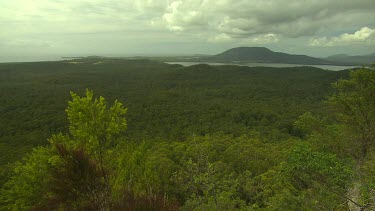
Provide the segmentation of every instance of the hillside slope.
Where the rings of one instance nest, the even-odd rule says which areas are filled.
[[[233,48],[221,53],[214,56],[210,59],[217,61],[234,62],[250,62],[273,63],[279,63],[300,64],[330,64],[330,62],[320,59],[303,55],[295,55],[279,52],[275,52],[263,47],[239,47],[237,48]]]
[[[323,59],[329,61],[339,64],[348,65],[346,64],[355,65],[364,65],[368,64],[373,63],[375,62],[375,53],[371,54],[363,55],[350,56],[345,54],[341,54],[333,55],[325,58]]]

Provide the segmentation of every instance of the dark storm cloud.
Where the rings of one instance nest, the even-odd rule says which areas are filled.
[[[370,27],[371,19],[375,17],[375,4],[374,0],[352,1],[339,0],[323,1],[293,1],[289,0],[267,1],[257,1],[242,0],[238,1],[222,1],[215,5],[217,1],[178,1],[171,4],[164,15],[164,20],[169,29],[179,31],[207,28],[214,32],[225,33],[234,37],[247,37],[257,34],[266,34],[271,33],[288,37],[311,36],[332,28],[339,27],[358,27],[358,24]]]

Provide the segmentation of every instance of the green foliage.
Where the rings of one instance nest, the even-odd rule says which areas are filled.
[[[375,207],[375,154],[373,150],[368,156],[368,158],[364,163],[360,170],[362,174],[362,178],[363,180],[361,194],[362,192],[362,200],[363,204],[368,204],[372,206],[368,209],[374,209]]]
[[[296,146],[288,157],[287,163],[288,163],[287,167],[289,172],[298,172],[298,177],[302,178],[306,178],[306,180],[311,180],[312,177],[315,180],[319,180],[328,186],[332,186],[345,187],[345,183],[350,179],[351,172],[350,163],[341,161],[333,154],[318,152],[313,151],[309,146],[305,144],[301,144]]]
[[[276,151],[284,144],[265,144],[254,138],[248,136],[236,137],[220,134],[198,137],[182,142],[166,142],[150,144],[143,142],[138,144],[123,142],[114,150],[118,175],[114,187],[117,199],[131,196],[138,200],[149,196],[149,200],[163,196],[170,202],[177,202],[182,205],[181,209],[186,210],[216,209],[221,210],[227,210],[244,209],[255,206],[257,191],[252,180],[258,175],[267,171],[268,167],[275,166],[283,157],[283,153]]]
[[[263,190],[266,203],[272,210],[280,210],[284,209],[291,210],[309,210],[332,209],[337,209],[337,206],[345,202],[346,189],[346,185],[351,179],[352,172],[350,162],[338,159],[334,154],[326,153],[315,151],[305,143],[301,143],[294,148],[289,155],[287,160],[274,169],[272,169],[261,176],[261,178],[264,190]]]
[[[103,179],[103,174],[98,165],[94,160],[87,155],[83,149],[68,149],[65,145],[56,145],[54,146],[60,159],[59,164],[51,167],[45,174],[50,174],[51,180],[48,185],[50,194],[51,195],[47,203],[37,209],[61,209],[68,210],[93,209],[97,210],[104,207],[105,208],[110,206],[104,203],[109,203],[107,193],[105,181]]]
[[[331,122],[326,118],[322,118],[309,112],[302,115],[298,118],[294,124],[297,129],[301,131],[304,135],[304,139],[311,143],[312,147],[319,151],[322,151],[335,154],[342,158],[352,157],[355,152],[353,148],[352,144],[348,138],[344,127],[336,122]]]
[[[329,102],[337,111],[339,121],[346,125],[352,137],[353,146],[359,145],[359,149],[357,155],[357,159],[363,162],[369,149],[374,146],[375,142],[375,70],[372,68],[365,68],[358,70],[350,72],[350,79],[346,80],[340,80],[334,84],[334,87],[338,92],[329,98]]]
[[[322,131],[325,125],[325,124],[324,120],[319,119],[316,117],[310,112],[307,112],[302,115],[298,117],[294,124],[296,127],[298,129],[305,134],[307,134],[318,133]]]
[[[10,210],[28,210],[41,205],[47,201],[51,196],[48,188],[53,179],[48,173],[49,169],[54,166],[58,165],[59,161],[59,157],[53,153],[52,149],[48,147],[40,147],[35,149],[24,158],[22,162],[16,162],[13,173],[10,178],[1,191],[1,203],[4,208]]]
[[[373,65],[372,67],[359,69],[350,73],[350,79],[346,80],[341,80],[333,85],[337,92],[329,98],[329,102],[336,111],[337,118],[343,126],[342,133],[348,136],[343,140],[347,140],[348,145],[352,150],[352,155],[357,161],[355,178],[352,181],[353,185],[349,191],[349,195],[355,200],[355,206],[360,206],[361,210],[370,209],[374,209],[375,204],[373,186],[374,149],[375,141],[375,70]]]
[[[96,65],[97,59],[81,59],[79,64],[71,64],[67,61],[18,65],[14,64],[0,64],[0,94],[4,94],[1,117],[7,121],[0,123],[0,150],[15,154],[6,161],[17,160],[17,153],[27,152],[30,147],[46,143],[43,138],[50,137],[48,146],[36,149],[15,165],[3,166],[0,176],[3,185],[0,195],[0,205],[6,209],[89,210],[107,209],[126,210],[347,210],[347,192],[353,177],[353,163],[348,155],[355,154],[355,147],[351,147],[353,137],[360,137],[359,129],[349,130],[349,126],[355,121],[371,129],[372,120],[367,124],[363,117],[353,118],[352,114],[361,116],[366,109],[368,117],[372,117],[372,72],[358,71],[348,80],[340,80],[336,88],[340,91],[329,98],[337,110],[340,122],[331,118],[330,112],[323,109],[321,101],[330,90],[330,83],[341,77],[346,77],[347,72],[331,72],[310,68],[287,68],[281,69],[199,65],[185,68],[177,65],[168,65],[156,62],[107,59]],[[364,202],[370,201],[374,187],[373,168],[373,151],[369,150],[369,155],[360,169],[367,186],[363,186]],[[64,120],[61,107],[68,98],[67,90],[82,92],[86,87],[94,87],[99,94],[106,94],[111,100],[117,98],[125,101],[130,113],[117,101],[110,107],[102,96],[95,99],[92,91],[87,90],[82,98],[73,92],[66,111],[68,118]],[[346,113],[348,105],[341,107],[342,103],[349,105],[353,112]],[[22,96],[26,89],[30,95]],[[19,151],[15,149],[20,145],[24,146]],[[56,71],[46,71],[47,67]],[[10,72],[6,68],[16,68]],[[368,84],[358,86],[359,82]],[[33,102],[26,106],[26,101]]]
[[[47,140],[53,134],[68,132],[69,123],[64,112],[70,99],[69,91],[82,94],[89,88],[110,100],[119,99],[131,111],[127,115],[127,133],[123,135],[126,140],[139,141],[146,140],[152,142],[163,140],[171,142],[189,139],[193,133],[200,136],[221,132],[238,136],[254,131],[259,133],[262,138],[271,141],[281,141],[298,134],[293,128],[294,119],[305,112],[309,111],[319,114],[324,113],[321,108],[321,101],[331,89],[330,84],[341,77],[346,77],[347,72],[335,72],[306,67],[292,68],[245,67],[235,66],[216,66],[200,65],[185,67],[144,60],[107,59],[93,58],[77,60],[75,64],[70,61],[0,64],[0,144],[0,164],[6,164],[20,159],[34,147],[48,144]],[[99,112],[100,98],[96,105]],[[94,119],[90,119],[90,124],[94,124]],[[110,125],[103,126],[102,131]]]
[[[69,130],[74,142],[72,143],[74,147],[81,147],[97,155],[102,148],[107,148],[111,146],[116,136],[121,132],[125,131],[127,127],[125,118],[124,117],[127,110],[123,108],[121,103],[116,100],[113,105],[113,106],[107,109],[105,100],[102,96],[98,99],[93,99],[93,92],[86,89],[86,96],[82,98],[71,91],[72,101],[69,101],[69,105],[66,111],[69,122]]]
[[[92,209],[106,209],[112,205],[110,190],[109,177],[111,172],[109,162],[112,152],[111,145],[115,140],[115,136],[126,130],[126,121],[124,117],[126,111],[119,102],[115,101],[114,105],[107,109],[104,98],[93,99],[93,92],[86,90],[86,97],[79,97],[75,93],[71,93],[73,100],[69,102],[69,106],[67,112],[70,124],[70,135],[56,134],[50,140],[51,146],[38,149],[25,158],[24,163],[18,163],[14,169],[14,171],[9,180],[4,187],[4,194],[1,194],[3,203],[10,209],[65,209],[69,210]]]

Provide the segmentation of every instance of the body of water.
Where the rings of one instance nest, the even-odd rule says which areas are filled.
[[[274,63],[224,63],[204,62],[167,62],[165,63],[172,64],[179,64],[185,66],[190,66],[199,64],[218,65],[235,65],[253,67],[259,67],[257,66],[266,67],[275,67],[279,68],[288,67],[294,67],[307,66],[314,67],[327,70],[336,71],[358,67],[359,66],[347,66],[327,65],[310,65],[294,64]]]

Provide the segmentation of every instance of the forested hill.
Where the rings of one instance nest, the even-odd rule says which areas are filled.
[[[364,210],[374,210],[375,203],[372,191],[375,187],[374,166],[375,126],[375,100],[372,96],[375,91],[375,69],[367,68],[334,72],[311,67],[276,68],[262,67],[197,65],[186,67],[147,60],[131,60],[99,58],[95,57],[54,62],[14,63],[0,64],[0,210],[206,210],[347,210],[352,207]]]
[[[304,55],[295,55],[279,52],[275,52],[268,49],[264,47],[239,47],[237,48],[233,48],[226,51],[222,53],[216,55],[211,58],[213,60],[223,62],[242,62],[277,63],[301,64],[317,65],[328,64],[332,64],[332,62],[325,60],[312,57]]]
[[[1,98],[0,109],[0,140],[1,146],[0,160],[2,164],[18,159],[33,147],[47,143],[46,139],[53,133],[67,130],[65,111],[70,90],[82,94],[87,87],[99,95],[106,96],[109,100],[118,99],[129,108],[127,137],[138,140],[149,139],[176,140],[185,140],[193,135],[202,135],[220,132],[237,136],[258,130],[265,136],[272,136],[279,140],[282,136],[299,135],[293,128],[293,122],[301,113],[312,110],[320,113],[321,102],[331,90],[331,83],[347,75],[346,71],[335,72],[309,67],[283,68],[200,65],[185,67],[146,60],[90,59],[54,62],[18,63],[0,64],[0,94]],[[284,134],[279,136],[271,133]]]
[[[353,65],[367,65],[373,63],[375,60],[375,53],[370,54],[364,55],[350,56],[345,54],[341,54],[333,55],[322,59],[333,62],[337,64],[348,65],[346,64]]]

